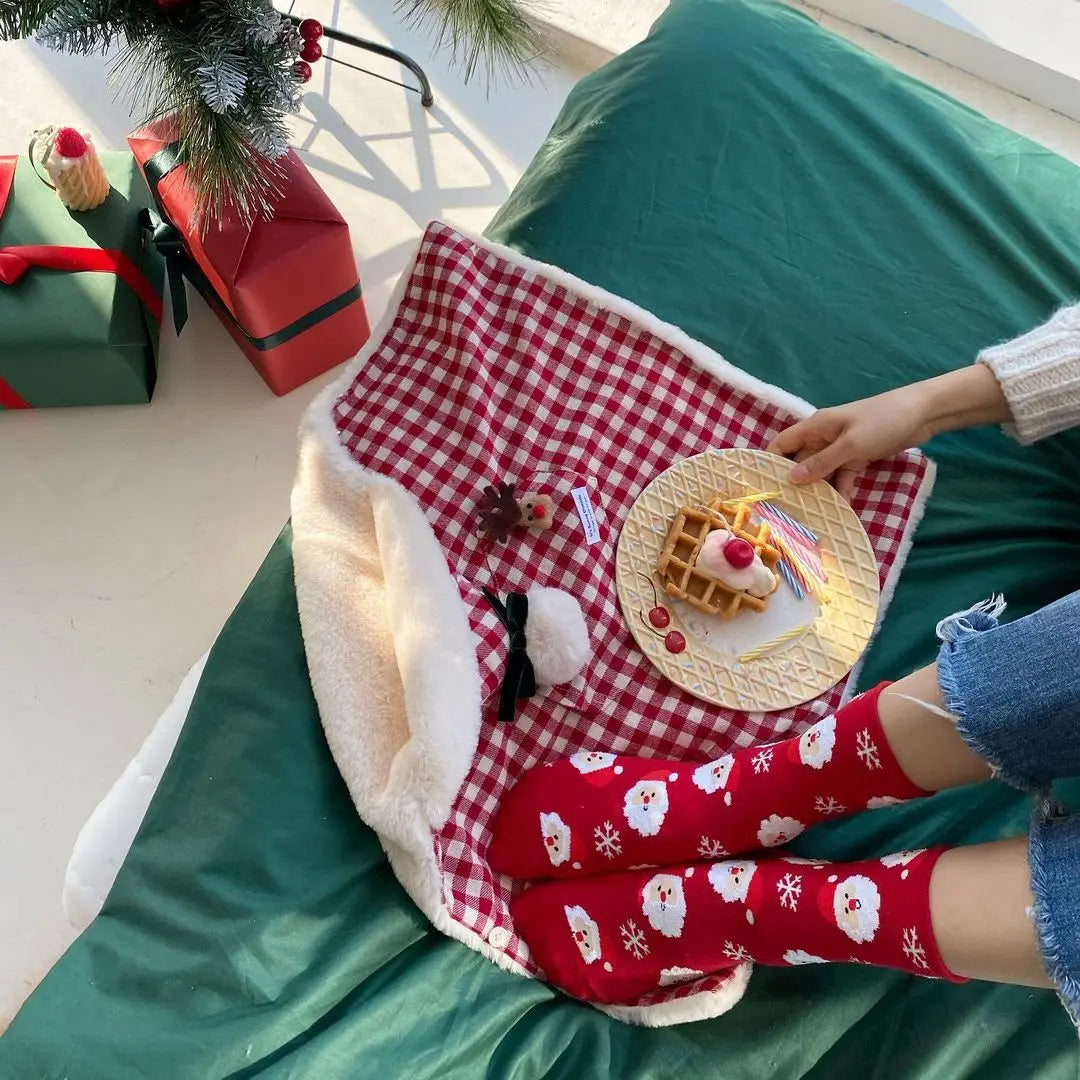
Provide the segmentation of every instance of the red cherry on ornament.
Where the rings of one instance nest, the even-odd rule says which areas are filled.
[[[658,606],[650,610],[648,614],[649,621],[655,628],[664,628],[668,626],[670,622],[670,614],[664,607]]]
[[[293,73],[296,78],[305,83],[311,79],[312,75],[312,69],[309,63],[303,60],[299,60],[294,63],[292,69]]]
[[[322,37],[324,33],[324,29],[322,24],[317,20],[308,18],[301,21],[298,28],[301,37],[310,42],[316,41]]]
[[[301,49],[299,55],[302,60],[309,63],[317,61],[323,56],[323,50],[317,41],[306,41]]]
[[[727,561],[736,569],[742,569],[750,566],[754,559],[754,547],[746,541],[737,537],[728,540],[723,549]]]
[[[676,654],[683,652],[686,647],[686,640],[683,634],[678,631],[670,631],[665,637],[664,642],[666,649],[670,652]]]

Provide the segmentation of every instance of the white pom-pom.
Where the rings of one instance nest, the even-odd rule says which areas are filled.
[[[571,681],[585,666],[592,654],[587,627],[578,601],[569,593],[555,588],[539,586],[532,589],[527,593],[529,605],[526,627],[527,650],[538,686],[551,686]]]

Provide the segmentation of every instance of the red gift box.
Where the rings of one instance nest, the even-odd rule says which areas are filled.
[[[293,151],[280,160],[282,195],[270,220],[257,218],[248,225],[228,212],[201,232],[193,223],[196,194],[176,156],[176,124],[167,117],[132,134],[127,140],[147,180],[162,218],[178,232],[180,244],[174,245],[173,269],[180,268],[223,321],[227,329],[276,395],[282,395],[355,355],[370,334],[347,224]]]

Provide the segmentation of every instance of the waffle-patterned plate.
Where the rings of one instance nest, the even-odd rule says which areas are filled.
[[[815,698],[845,676],[868,644],[876,619],[879,600],[879,573],[868,537],[853,510],[826,482],[800,487],[789,482],[790,461],[749,448],[706,452],[680,461],[650,482],[631,509],[621,531],[616,556],[616,584],[623,615],[638,645],[662,673],[690,693],[717,705],[744,710],[768,711],[784,709]],[[762,492],[780,492],[772,502],[818,535],[828,581],[824,604],[812,596],[800,600],[783,580],[763,613],[743,609],[731,619],[705,614],[665,595],[655,569],[674,517],[683,506],[707,503],[718,495],[731,499]],[[647,615],[658,603],[670,612],[670,624],[661,630],[652,626]],[[687,648],[679,654],[668,650],[665,635],[674,630],[684,634]]]

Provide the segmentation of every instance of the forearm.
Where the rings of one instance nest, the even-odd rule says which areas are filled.
[[[926,423],[933,434],[986,425],[1008,423],[1012,417],[1006,397],[994,373],[985,364],[976,364],[926,381],[920,385],[924,390]]]

